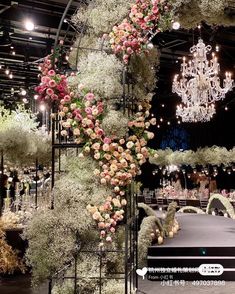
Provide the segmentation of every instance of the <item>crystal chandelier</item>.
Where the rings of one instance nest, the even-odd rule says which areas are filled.
[[[220,71],[220,66],[214,53],[212,53],[212,59],[207,61],[207,54],[211,51],[212,47],[210,45],[206,46],[201,38],[199,39],[198,44],[190,48],[190,53],[193,54],[193,58],[187,64],[185,57],[183,57],[183,62],[181,66],[181,76],[179,80],[179,75],[175,75],[173,82],[172,91],[173,93],[177,93],[182,99],[182,105],[177,107],[177,116],[181,116],[183,121],[187,122],[209,121],[215,113],[215,108],[213,103],[224,98],[227,92],[233,88],[233,81],[231,78],[231,73],[226,73],[223,82],[223,86],[221,86],[220,78],[218,75]]]
[[[181,117],[183,122],[206,122],[210,121],[213,116],[216,113],[214,104],[203,106],[205,105],[201,105],[185,106],[187,107],[181,105],[177,106],[176,112],[176,116],[180,116]]]

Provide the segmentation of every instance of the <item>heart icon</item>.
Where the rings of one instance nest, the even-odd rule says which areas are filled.
[[[145,267],[141,268],[143,269],[137,269],[136,272],[138,275],[143,277],[144,280],[144,276],[145,276],[147,272],[147,268]]]

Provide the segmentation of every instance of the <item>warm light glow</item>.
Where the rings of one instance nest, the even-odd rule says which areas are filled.
[[[180,27],[180,23],[178,21],[174,21],[172,25],[172,27],[174,30],[178,30]]]
[[[160,118],[160,121],[163,122],[163,118]]]
[[[12,51],[12,55],[15,55],[16,54],[15,51]]]
[[[28,102],[27,98],[23,98],[22,100],[26,105]]]
[[[147,44],[147,48],[151,50],[151,48],[152,50],[154,46],[153,43],[151,43],[151,42]]]
[[[6,75],[9,75],[10,71],[8,68],[5,70]]]
[[[225,110],[226,111],[228,111],[228,107],[226,105]]]
[[[27,94],[26,90],[24,89],[21,90],[21,95],[24,96]]]
[[[13,74],[11,72],[9,75],[10,80],[11,79],[13,78]]]
[[[39,110],[43,112],[43,110],[44,112],[46,108],[44,104],[40,104],[39,109]]]
[[[34,23],[33,22],[33,21],[28,19],[28,21],[27,19],[24,23],[26,30],[31,31],[33,31],[35,27]]]
[[[34,97],[35,100],[37,100],[39,96],[40,95],[35,94]]]

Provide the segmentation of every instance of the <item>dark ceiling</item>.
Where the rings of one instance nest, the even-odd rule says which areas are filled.
[[[160,128],[156,128],[156,138],[153,142],[154,147],[159,147],[162,140],[168,132],[177,127],[183,128],[183,130],[189,134],[189,148],[196,148],[199,146],[211,145],[215,144],[228,147],[235,146],[235,133],[233,130],[235,111],[235,94],[234,90],[227,95],[225,100],[216,104],[217,113],[210,123],[198,124],[178,124],[175,115],[176,105],[180,103],[180,98],[176,94],[172,94],[171,89],[173,76],[180,70],[180,64],[183,56],[188,56],[189,49],[198,39],[200,35],[206,43],[211,44],[214,48],[218,44],[220,51],[216,54],[218,55],[222,74],[226,71],[232,71],[235,78],[235,27],[226,27],[218,26],[210,27],[203,23],[201,30],[181,30],[159,33],[153,40],[154,44],[158,46],[161,52],[160,65],[158,75],[157,93],[153,103],[153,110],[157,117]],[[26,0],[13,1],[7,0],[0,0],[0,45],[3,32],[9,32],[12,44],[6,47],[0,46],[0,64],[3,67],[0,70],[0,100],[5,100],[9,102],[19,99],[17,92],[22,88],[33,89],[38,82],[38,65],[34,62],[50,53],[54,43],[58,26],[67,3],[67,0],[36,0],[32,1]],[[67,23],[63,23],[60,38],[65,38],[68,50],[72,44],[76,34],[75,30]],[[80,4],[87,0],[75,0],[73,3],[67,15],[67,20],[78,9]],[[30,32],[24,28],[24,20],[28,18],[32,19],[36,26],[34,31]],[[4,73],[7,66],[13,74],[13,79],[11,79]],[[228,13],[235,16],[235,10],[231,7]],[[14,88],[15,94],[10,93],[12,88]],[[229,108],[225,112],[225,106]],[[160,122],[160,118],[163,118],[163,122]]]
[[[0,99],[12,99],[11,88],[14,88],[16,94],[20,88],[31,88],[38,83],[38,66],[34,62],[50,53],[54,43],[59,23],[68,1],[66,0],[36,0],[32,1],[22,0],[15,1],[5,0],[0,0],[0,65],[3,67],[0,70]],[[74,30],[68,23],[64,23],[60,35],[61,40],[66,36],[65,40],[65,44],[68,48],[72,45],[75,34]],[[32,31],[27,31],[24,26],[24,21],[29,18],[35,22],[35,29]],[[68,20],[82,1],[74,1],[68,12],[67,16]],[[9,46],[4,46],[1,38],[4,34],[9,34],[11,41]],[[7,66],[13,74],[13,79],[11,79],[4,73]]]

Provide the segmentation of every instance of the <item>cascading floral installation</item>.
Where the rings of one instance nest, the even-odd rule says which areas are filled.
[[[161,19],[161,16],[164,12],[165,18],[167,12],[170,11],[169,6],[166,1],[154,0],[136,0],[132,6],[128,17],[123,20],[119,25],[115,25],[112,31],[109,35],[110,39],[109,41],[113,50],[115,54],[122,53],[124,63],[128,63],[131,55],[135,53],[135,54],[139,54],[144,51],[144,52],[148,52],[148,47],[149,37],[154,34],[158,33],[161,29],[159,23]]]
[[[62,130],[61,136],[73,135],[75,138],[75,142],[84,146],[82,153],[78,156],[89,156],[98,161],[100,169],[94,169],[94,175],[100,179],[100,183],[112,187],[113,195],[107,195],[106,202],[98,207],[88,204],[87,209],[92,215],[93,219],[97,221],[100,232],[101,245],[103,245],[103,241],[112,242],[112,235],[116,230],[116,224],[124,219],[124,208],[127,203],[125,195],[128,186],[140,171],[140,166],[145,163],[150,154],[154,157],[154,152],[146,147],[148,140],[153,138],[154,134],[148,131],[149,126],[156,124],[156,118],[150,118],[149,107],[148,103],[144,107],[140,105],[138,111],[128,124],[129,130],[129,135],[124,138],[118,138],[114,135],[110,137],[106,135],[102,127],[102,120],[108,110],[105,108],[105,104],[99,96],[87,89],[81,83],[75,93],[69,90],[67,77],[58,73],[52,69],[52,60],[59,57],[52,54],[44,59],[44,62],[40,65],[42,73],[41,84],[35,89],[40,95],[40,99],[50,103],[58,100],[59,104],[59,115],[61,119]],[[130,55],[136,53],[146,52],[148,40],[147,36],[151,32],[158,32],[157,26],[160,18],[160,10],[166,11],[169,9],[163,0],[160,2],[156,0],[150,1],[136,0],[136,4],[132,6],[129,15],[129,22],[125,19],[119,26],[115,26],[112,33],[110,34],[112,47],[116,53],[123,52],[123,59],[124,63],[128,63]]]
[[[66,76],[62,74],[56,73],[57,72],[53,69],[52,58],[53,60],[53,55],[48,55],[50,56],[45,57],[44,62],[39,65],[42,74],[41,77],[41,82],[39,86],[35,87],[35,91],[41,96],[39,97],[41,101],[55,101],[63,99],[65,96],[69,94],[69,93]]]
[[[136,115],[135,119],[129,121],[128,125],[132,134],[126,138],[118,138],[114,135],[111,137],[106,136],[105,132],[102,128],[102,119],[106,110],[102,101],[99,97],[85,89],[83,85],[79,85],[77,94],[71,93],[63,98],[59,107],[59,115],[61,118],[61,124],[64,129],[61,131],[61,135],[66,136],[72,131],[75,138],[75,142],[84,146],[82,153],[78,156],[86,156],[90,155],[99,162],[100,169],[94,169],[94,175],[100,177],[100,183],[104,185],[110,185],[113,189],[113,196],[108,196],[106,202],[99,207],[88,205],[87,208],[92,215],[93,219],[97,221],[101,239],[105,239],[108,243],[112,241],[110,234],[114,233],[117,222],[123,220],[124,208],[128,202],[124,198],[127,187],[139,171],[139,167],[144,163],[149,156],[149,149],[146,147],[148,140],[153,138],[153,133],[147,131],[148,126],[156,124],[156,118],[148,118],[150,114],[148,110],[144,110],[142,106],[139,106],[139,111]]]

